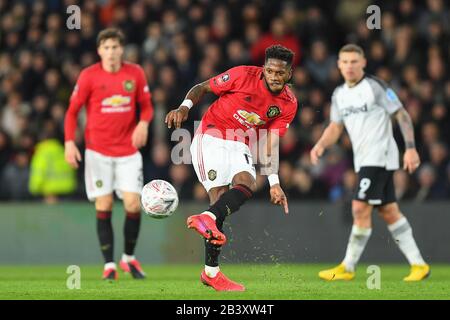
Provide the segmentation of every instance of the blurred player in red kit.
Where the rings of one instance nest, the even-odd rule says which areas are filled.
[[[87,121],[85,131],[85,180],[87,196],[90,201],[95,201],[97,221],[97,231],[101,249],[105,262],[103,279],[116,280],[118,276],[113,256],[114,241],[111,220],[113,204],[113,190],[123,201],[126,215],[124,227],[125,248],[119,265],[123,271],[128,272],[138,280],[146,277],[134,253],[140,227],[140,194],[143,184],[143,164],[142,157],[138,150],[147,143],[148,127],[153,115],[151,97],[143,69],[138,65],[122,61],[124,40],[122,31],[112,28],[100,32],[97,38],[97,51],[102,61],[82,70],[80,74],[70,100],[70,105],[65,117],[65,156],[68,163],[76,169],[81,158],[81,154],[74,141],[77,124],[77,116],[81,108],[85,105],[87,113]],[[140,107],[140,118],[138,124],[136,117],[137,103]]]
[[[276,44],[266,49],[264,67],[238,66],[195,86],[189,91],[180,107],[169,112],[165,120],[170,129],[173,125],[178,129],[182,122],[187,120],[190,108],[199,102],[206,93],[211,92],[219,97],[207,110],[195,135],[190,149],[192,157],[192,162],[198,178],[208,193],[211,206],[201,214],[190,216],[187,221],[188,227],[194,229],[205,238],[205,268],[201,275],[202,282],[218,291],[245,291],[244,286],[227,278],[219,269],[219,257],[222,245],[226,244],[226,237],[223,231],[223,223],[226,217],[240,208],[245,202],[251,198],[256,190],[256,171],[249,146],[252,135],[260,142],[259,149],[267,151],[266,156],[274,156],[277,150],[279,137],[284,135],[295,116],[297,109],[297,99],[286,84],[292,76],[293,51]],[[273,166],[265,171],[269,178],[271,202],[282,206],[287,215],[288,211],[287,199],[279,183],[277,166]],[[262,139],[262,128],[268,131],[267,139]]]

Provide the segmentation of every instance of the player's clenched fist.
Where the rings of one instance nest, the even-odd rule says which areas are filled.
[[[311,161],[313,165],[317,165],[319,161],[319,159],[323,154],[325,149],[320,145],[316,144],[312,149],[310,152]]]
[[[165,122],[168,126],[168,128],[172,128],[172,122],[174,126],[177,129],[181,127],[181,123],[187,120],[189,111],[189,108],[185,106],[180,106],[179,108],[172,110],[166,115]]]

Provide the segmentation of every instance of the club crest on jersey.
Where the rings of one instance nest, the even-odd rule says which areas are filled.
[[[208,171],[208,176],[209,180],[213,181],[215,180],[217,176],[217,172],[216,171],[211,169],[211,170]]]
[[[130,92],[134,91],[135,87],[135,82],[132,80],[125,80],[123,83],[124,90],[128,92]]]
[[[273,118],[279,116],[281,112],[278,106],[274,105],[273,106],[269,106],[269,108],[267,112],[267,117],[269,118]]]

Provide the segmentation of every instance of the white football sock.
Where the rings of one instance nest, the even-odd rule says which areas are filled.
[[[355,267],[359,260],[364,249],[371,234],[372,230],[371,228],[363,228],[353,225],[350,237],[348,243],[345,257],[342,263],[346,266],[346,270],[350,272],[355,272]]]
[[[215,277],[220,270],[220,268],[218,265],[217,267],[213,267],[205,265],[205,272],[208,277],[213,278]]]
[[[387,226],[397,244],[402,252],[405,256],[411,265],[422,265],[426,264],[422,257],[420,252],[413,237],[412,229],[407,219],[404,216],[394,223]]]
[[[201,213],[209,216],[213,219],[216,220],[216,216],[212,213],[208,211],[203,211],[205,212]]]
[[[116,269],[116,264],[113,262],[108,262],[110,263],[106,263],[104,266],[104,270],[111,269],[117,270]]]
[[[128,255],[124,253],[122,256],[121,260],[127,262],[127,263],[135,259],[135,256],[133,255]]]

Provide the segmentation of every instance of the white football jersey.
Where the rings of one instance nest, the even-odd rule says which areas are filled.
[[[332,96],[331,113],[330,117],[332,122],[343,123],[348,133],[352,143],[355,171],[359,172],[360,168],[364,166],[370,166],[383,167],[387,170],[395,170],[399,168],[399,153],[397,145],[393,136],[392,122],[390,116],[402,107],[402,104],[393,90],[387,86],[385,82],[371,75],[365,75],[361,81],[351,88],[345,83],[335,89]]]

